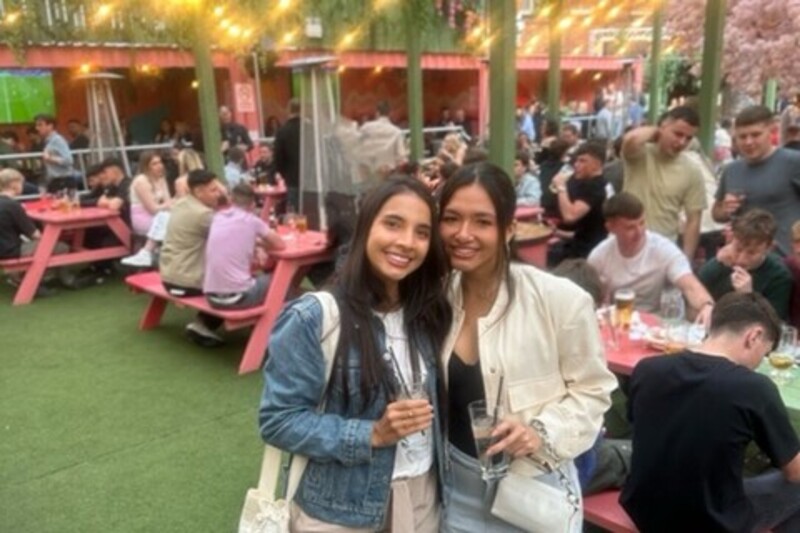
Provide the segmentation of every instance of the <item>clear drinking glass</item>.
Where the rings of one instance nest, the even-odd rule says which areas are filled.
[[[505,414],[501,405],[487,412],[487,404],[485,400],[479,400],[470,403],[468,407],[471,424],[483,480],[488,481],[498,480],[508,474],[509,458],[507,453],[503,452],[490,456],[486,454],[487,449],[498,440],[490,435]]]
[[[777,349],[769,355],[769,362],[773,369],[770,375],[777,384],[784,384],[791,377],[791,371],[795,362],[794,355],[797,338],[797,329],[791,326],[786,325],[782,326],[781,337]]]
[[[623,329],[629,329],[631,324],[636,294],[633,289],[623,288],[624,289],[619,289],[614,292],[614,302],[616,310],[616,318],[617,326]]]
[[[676,289],[669,289],[662,292],[660,299],[660,314],[664,324],[667,341],[668,352],[673,351],[678,351],[687,345],[687,332],[684,324],[685,312],[685,305],[682,293]],[[672,346],[676,348],[672,350],[668,349]]]

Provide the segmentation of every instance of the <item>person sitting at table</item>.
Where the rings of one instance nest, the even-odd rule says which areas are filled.
[[[587,496],[611,489],[618,489],[623,486],[629,473],[632,447],[630,439],[606,438],[606,428],[602,428],[592,448],[575,458],[575,462],[583,496]],[[597,273],[585,259],[568,259],[560,263],[551,273],[555,276],[568,279],[589,293],[596,308],[603,304],[603,286]],[[620,391],[613,391],[612,398]]]
[[[517,151],[514,163],[514,175],[515,189],[517,198],[516,202],[517,206],[538,206],[541,198],[541,186],[537,177],[530,172],[530,159],[527,153],[523,151]]]
[[[757,293],[744,294],[733,292],[722,297],[715,306],[708,338],[696,349],[665,357],[648,357],[636,365],[631,378],[629,417],[634,426],[631,472],[622,491],[620,502],[641,532],[715,531],[749,532],[754,531],[800,532],[800,444],[776,385],[766,375],[753,371],[776,345],[782,332],[780,320],[767,300]],[[743,477],[745,450],[753,442],[768,456],[775,468],[754,477]]]
[[[269,274],[264,273],[254,278],[251,272],[255,248],[260,247],[267,251],[285,249],[285,243],[281,237],[270,229],[267,223],[253,213],[255,206],[255,193],[249,185],[240,183],[233,189],[231,197],[232,205],[228,208],[215,213],[210,228],[205,251],[205,269],[203,290],[209,303],[212,307],[223,309],[242,309],[263,305],[270,280]]]
[[[145,244],[137,253],[121,260],[121,264],[128,266],[140,268],[150,268],[157,262],[156,255],[159,247],[163,241],[169,218],[169,211],[162,211],[157,215],[148,232]],[[179,176],[174,182],[175,193],[173,201],[189,194],[188,179],[188,173],[193,170],[204,168],[202,159],[198,153],[192,149],[187,148],[180,151],[177,158]]]
[[[188,178],[190,194],[177,200],[172,209],[161,251],[159,264],[161,277],[164,287],[172,296],[179,297],[202,296],[205,270],[205,247],[215,208],[225,196],[225,188],[214,173],[200,169],[190,171]],[[186,326],[187,335],[195,342],[204,346],[217,346],[223,341],[214,331],[222,324],[222,320],[214,316],[200,312],[195,320]]]
[[[646,229],[644,207],[641,201],[633,194],[624,192],[615,195],[606,201],[603,208],[606,229],[611,234],[589,254],[588,261],[595,268],[604,284],[607,296],[612,296],[617,289],[634,289],[637,309],[652,313],[659,310],[661,293],[670,283],[681,291],[691,310],[701,324],[707,324],[714,301],[698,278],[693,274],[688,260],[675,243],[665,237]]]
[[[90,194],[80,196],[81,207],[97,207],[111,210],[120,214],[120,218],[130,227],[130,213],[128,205],[129,188],[131,179],[125,176],[121,163],[113,159],[107,159],[87,170],[87,179],[90,189]],[[108,226],[85,228],[84,245],[87,249],[97,249],[120,245],[130,246],[130,242],[120,243],[118,238]],[[96,275],[96,283],[102,283],[106,277],[113,273],[113,260],[103,260],[95,262],[90,265],[90,272]],[[116,191],[121,187],[122,191]]]
[[[246,183],[249,176],[245,173],[246,159],[245,152],[237,147],[233,147],[228,150],[227,155],[227,162],[224,168],[225,179],[229,191],[232,191],[233,188],[240,183]]]
[[[266,142],[261,142],[258,148],[258,158],[254,164],[253,171],[256,181],[260,185],[277,185],[275,164],[273,158],[273,149],[271,144]]]
[[[86,171],[85,177],[88,190],[79,196],[79,203],[81,207],[96,207],[99,199],[103,193],[103,187],[101,178],[104,171],[102,164],[97,164],[89,167]]]
[[[698,276],[713,297],[717,299],[730,292],[748,293],[753,292],[759,293],[768,300],[782,320],[788,320],[792,285],[792,275],[782,259],[772,252],[777,228],[775,218],[766,210],[754,208],[735,218],[732,224],[732,236],[730,242],[718,250],[715,258],[705,264],[700,270]]]
[[[164,165],[160,156],[154,151],[145,151],[140,155],[139,162],[140,174],[133,179],[130,190],[130,198],[132,225],[133,232],[137,235],[146,236],[158,214],[169,210],[172,204],[164,169]]]
[[[571,238],[562,233],[562,240],[551,247],[548,253],[548,265],[552,267],[566,259],[587,257],[592,249],[606,237],[607,233],[604,223],[603,204],[606,198],[606,182],[603,176],[603,167],[605,160],[605,145],[593,141],[579,145],[575,151],[574,176],[570,177],[562,172],[553,177],[551,187],[555,190],[560,220],[570,228]]]
[[[188,181],[188,173],[193,170],[205,168],[203,161],[199,154],[194,150],[190,148],[186,148],[181,150],[178,156],[179,177],[175,180],[175,199],[182,197],[189,194]]]
[[[7,168],[0,170],[0,260],[33,256],[40,242],[41,234],[22,206],[15,198],[20,195],[23,189],[24,177],[17,169]],[[76,289],[85,287],[94,283],[94,278],[87,276],[75,276],[76,267],[60,267],[53,269],[61,285],[70,289]],[[53,251],[53,255],[62,254],[69,252],[69,248],[64,242],[56,242]],[[36,292],[36,297],[45,297],[51,295],[52,291],[41,283]],[[9,275],[8,280],[11,285],[18,286],[21,281],[22,277]]]
[[[103,170],[100,177],[103,188],[103,195],[98,199],[97,206],[103,208],[109,209],[120,214],[123,221],[132,228],[130,197],[130,191],[132,183],[132,179],[126,175],[122,162],[115,158],[107,158],[101,163]]]

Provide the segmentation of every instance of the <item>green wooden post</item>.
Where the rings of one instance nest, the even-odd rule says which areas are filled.
[[[196,19],[196,31],[192,38],[192,47],[195,63],[195,73],[198,84],[198,98],[204,149],[207,168],[218,176],[220,180],[224,181],[224,162],[221,150],[221,135],[217,104],[217,99],[214,72],[210,44],[208,37],[210,33],[204,30],[206,20],[204,13],[198,12]]]
[[[721,80],[721,56],[723,51],[724,37],[724,29],[726,17],[726,0],[707,0],[705,16],[705,34],[702,61],[702,72],[699,108],[701,120],[699,140],[706,154],[710,155],[713,151],[715,126],[717,117],[717,103]]]
[[[664,1],[659,1],[654,10],[652,29],[652,37],[650,61],[650,82],[649,91],[648,122],[655,124],[660,116],[662,103],[661,100],[663,90],[662,86],[663,80],[663,68],[661,60],[662,52],[662,36],[664,13]]]
[[[407,18],[406,23],[407,51],[407,82],[408,114],[410,134],[410,157],[412,161],[418,161],[422,158],[424,153],[423,130],[423,73],[421,65],[422,47],[420,26]]]
[[[558,25],[561,19],[563,10],[563,0],[551,0],[553,8],[550,13],[548,34],[549,38],[549,53],[547,94],[548,116],[556,121],[560,121],[561,89],[561,68],[562,46],[562,35]]]
[[[762,97],[762,103],[771,110],[775,111],[777,96],[777,92],[778,84],[776,78],[770,78],[765,82]]]
[[[502,168],[511,175],[513,168],[515,153],[515,103],[517,74],[516,69],[516,0],[496,0],[489,3],[489,16],[491,32],[494,37],[490,45],[489,64],[490,114],[489,161]]]

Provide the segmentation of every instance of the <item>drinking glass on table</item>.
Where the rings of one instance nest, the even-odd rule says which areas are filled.
[[[296,229],[300,236],[304,235],[308,229],[308,220],[306,214],[296,214],[294,220]]]
[[[769,362],[774,370],[769,374],[777,384],[784,384],[788,379],[795,362],[794,355],[797,338],[797,329],[791,326],[783,325],[781,332],[781,337],[776,350],[769,354]]]
[[[686,341],[686,336],[682,327],[685,316],[685,305],[682,293],[675,288],[662,291],[660,298],[660,314],[664,324],[668,345],[672,342],[685,345]]]
[[[291,241],[296,239],[297,228],[296,225],[296,217],[297,215],[293,212],[287,212],[283,217],[283,225],[289,229],[288,233],[285,239]]]
[[[492,432],[502,420],[504,413],[502,406],[497,406],[491,410],[487,410],[487,404],[485,400],[472,401],[468,406],[473,435],[483,480],[488,481],[498,480],[507,474],[509,465],[509,456],[505,451],[489,456],[485,452],[500,439],[491,437]]]
[[[616,310],[616,318],[617,326],[623,329],[629,329],[631,324],[636,293],[633,289],[623,288],[614,292],[614,302]]]

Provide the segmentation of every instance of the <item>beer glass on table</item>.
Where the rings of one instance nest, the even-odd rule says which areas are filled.
[[[616,318],[617,326],[623,329],[629,329],[631,324],[636,294],[633,289],[623,288],[614,292],[614,302],[616,313]]]
[[[797,329],[791,326],[783,325],[781,332],[781,337],[776,350],[771,353],[768,358],[769,362],[773,369],[770,375],[777,384],[784,384],[790,376],[791,370],[795,363],[795,351],[797,339]]]

